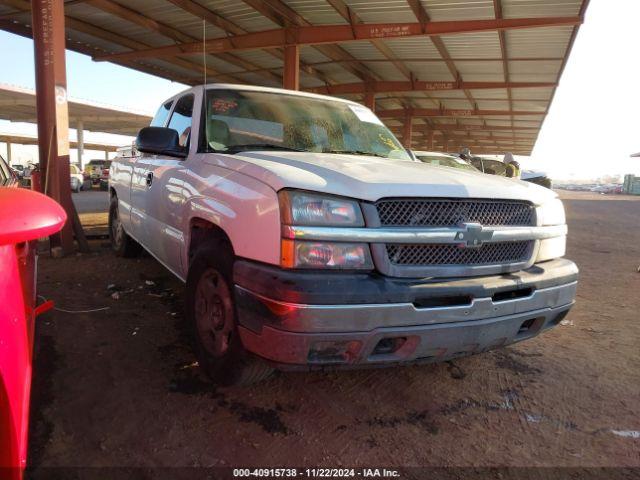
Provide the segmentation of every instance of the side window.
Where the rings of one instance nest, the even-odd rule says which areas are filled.
[[[191,123],[193,111],[194,99],[194,95],[190,94],[180,98],[177,102],[168,125],[166,127],[176,130],[179,135],[179,140],[180,146],[187,147],[189,143],[191,128]]]
[[[152,120],[150,126],[160,127],[164,126],[166,120],[169,114],[171,106],[173,102],[171,100],[160,106]]]

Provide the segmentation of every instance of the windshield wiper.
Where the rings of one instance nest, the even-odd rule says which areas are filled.
[[[232,145],[226,150],[219,152],[233,154],[238,153],[243,151],[258,150],[275,150],[292,151],[301,152],[305,151],[297,148],[280,145],[270,144],[260,144],[258,143],[254,144]]]
[[[338,154],[359,155],[374,156],[382,158],[388,158],[387,156],[377,153],[373,152],[369,152],[358,150],[323,150],[322,153]]]

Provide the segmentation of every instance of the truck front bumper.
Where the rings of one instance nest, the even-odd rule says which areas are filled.
[[[405,363],[443,361],[480,352],[530,338],[558,324],[573,305],[576,292],[578,268],[565,258],[539,264],[520,272],[494,276],[444,280],[418,279],[397,279],[370,274],[295,272],[246,261],[237,262],[234,269],[235,290],[240,336],[246,349],[282,368],[308,368],[328,366],[378,366]]]

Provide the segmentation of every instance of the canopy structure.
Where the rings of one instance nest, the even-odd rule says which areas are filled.
[[[551,102],[589,0],[368,0],[156,0],[66,0],[65,9],[66,47],[89,55],[99,61],[109,61],[186,84],[221,81],[300,89],[346,97],[372,106],[408,147],[437,150],[454,150],[466,145],[478,153],[530,154]],[[0,0],[0,29],[31,37],[29,0]]]
[[[7,160],[11,165],[12,161],[12,144],[27,145],[38,145],[38,140],[37,136],[33,135],[10,133],[4,133],[0,132],[0,143],[6,143],[7,147]],[[92,142],[83,142],[81,147],[88,150],[94,150],[104,152],[106,157],[107,152],[116,152],[120,145]],[[80,149],[79,141],[70,141],[70,148]]]
[[[102,105],[86,101],[69,99],[69,123],[72,128],[76,127],[80,130],[135,136],[140,129],[148,125],[152,117],[148,114],[125,109]],[[35,91],[10,85],[0,84],[0,119],[16,122],[36,123],[36,96]]]
[[[84,130],[90,131],[135,136],[139,130],[150,123],[152,117],[145,113],[108,106],[81,100],[68,99],[70,126],[77,129],[77,141],[69,142],[69,147],[77,149],[77,160],[80,165],[84,149],[104,151],[106,159],[108,152],[116,151],[116,145],[84,141]],[[36,123],[36,93],[32,90],[10,85],[0,84],[0,119],[16,122]],[[12,144],[38,145],[38,140],[36,136],[0,133],[0,142],[6,143],[8,159],[11,163]]]

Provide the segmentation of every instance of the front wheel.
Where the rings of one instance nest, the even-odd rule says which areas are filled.
[[[116,196],[113,196],[111,200],[109,212],[109,233],[111,246],[116,255],[122,257],[135,257],[141,253],[142,247],[126,233],[120,219],[119,215],[118,200]]]
[[[266,379],[272,372],[272,368],[244,349],[237,328],[232,279],[233,254],[229,245],[222,241],[212,241],[199,247],[191,262],[186,287],[186,313],[193,333],[194,345],[200,366],[214,382],[223,385],[248,385]]]

